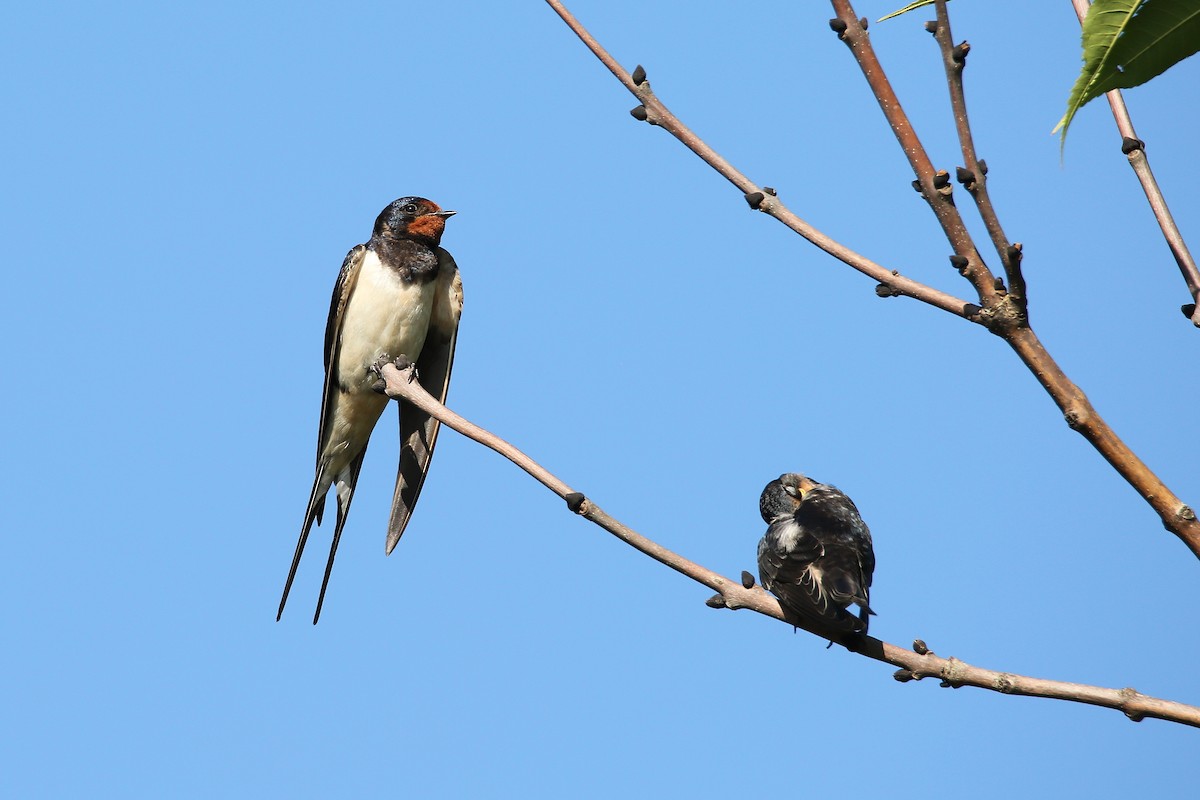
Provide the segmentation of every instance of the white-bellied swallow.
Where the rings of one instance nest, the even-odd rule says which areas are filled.
[[[417,379],[430,394],[444,402],[447,393],[463,299],[462,284],[454,259],[439,245],[447,218],[454,214],[421,197],[403,197],[388,205],[376,219],[370,240],[353,248],[345,258],[333,292],[325,336],[325,370],[314,484],[276,618],[281,618],[312,524],[321,522],[327,491],[336,490],[337,520],[313,621],[318,622],[335,556],[371,432],[389,400],[374,388],[379,379],[375,366],[380,360],[404,357],[417,365]],[[399,401],[401,453],[386,542],[386,553],[390,554],[404,531],[425,480],[440,423],[406,401]]]
[[[869,594],[875,563],[871,535],[852,500],[835,487],[819,483],[797,473],[788,473],[769,483],[760,496],[760,513],[769,526],[758,546],[758,561],[761,584],[779,599],[784,609],[830,630],[843,633],[866,632],[870,615]],[[847,609],[852,603],[860,608],[858,617],[848,613]]]

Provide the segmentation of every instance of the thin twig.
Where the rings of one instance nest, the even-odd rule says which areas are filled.
[[[948,687],[973,686],[1001,693],[1051,698],[1118,709],[1136,722],[1148,716],[1200,728],[1200,708],[1141,694],[1132,689],[1113,689],[1029,677],[972,666],[952,657],[939,657],[920,644],[910,650],[867,636],[850,636],[822,631],[805,621],[786,616],[777,600],[758,586],[748,588],[671,551],[622,524],[507,441],[470,422],[439,403],[416,381],[412,364],[403,369],[389,363],[380,370],[388,397],[406,400],[454,430],[504,456],[563,499],[571,509],[644,554],[719,593],[720,602],[708,601],[711,606],[733,609],[749,609],[843,644],[852,652],[902,668],[893,676],[901,682],[936,676]]]
[[[956,256],[967,260],[958,271],[972,283],[984,308],[992,307],[999,300],[994,277],[978,251],[954,203],[948,173],[939,178],[930,159],[892,87],[872,46],[866,30],[847,0],[831,0],[839,22],[838,37],[848,46],[918,180],[924,197],[936,217]]]
[[[1200,327],[1200,272],[1167,205],[1166,201],[1154,176],[1144,149],[1144,142],[1136,136],[1131,118],[1119,89],[1114,89],[1105,93],[1122,139],[1122,150],[1126,155],[1147,197],[1149,204],[1182,275],[1192,298],[1190,320],[1195,326]],[[1081,25],[1091,4],[1087,0],[1071,0]]]
[[[685,125],[653,94],[649,82],[643,79],[637,83],[558,0],[546,0],[549,4],[592,52],[643,105],[634,109],[636,117],[666,130],[738,188],[754,208],[775,218],[805,239],[833,257],[879,282],[878,293],[882,296],[908,296],[969,320],[979,322],[977,306],[881,266],[822,233],[787,208],[780,199],[753,182],[721,156]]]
[[[880,281],[877,294],[904,294],[984,326],[1007,341],[1060,408],[1068,425],[1081,434],[1148,503],[1167,527],[1200,559],[1200,523],[1192,509],[1180,500],[1118,436],[1096,412],[1080,388],[1070,380],[1045,349],[1029,326],[1022,306],[1012,296],[998,292],[956,210],[952,215],[955,234],[966,244],[952,244],[957,255],[962,248],[975,254],[975,261],[963,262],[968,273],[975,264],[974,284],[982,273],[986,278],[989,297],[980,308],[899,275],[855,254],[804,223],[769,193],[759,189],[676,118],[652,93],[643,73],[636,82],[558,0],[546,1],[606,67],[643,103],[635,117],[664,128],[744,192],[753,206],[775,217],[831,255],[863,273]],[[841,35],[854,33],[852,47],[873,91],[887,91],[879,100],[886,113],[900,105],[886,80],[865,31],[846,0],[833,0],[845,29]],[[940,191],[929,178],[932,168],[917,137],[901,111],[893,127],[907,154],[911,147],[921,158],[909,158],[919,176],[924,195]],[[946,208],[930,199],[931,208],[944,214]],[[952,201],[943,204],[953,210]]]
[[[987,167],[977,156],[969,121],[962,75],[969,49],[968,42],[954,44],[945,0],[936,0],[937,16],[934,35],[942,54],[956,127],[965,168],[958,176],[959,180],[972,196],[1008,278],[1008,291],[1026,314],[1026,287],[1021,268],[1022,250],[1006,237],[987,191]]]

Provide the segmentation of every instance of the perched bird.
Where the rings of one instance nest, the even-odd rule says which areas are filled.
[[[337,502],[336,524],[313,623],[318,621],[335,556],[371,432],[389,400],[373,388],[378,381],[377,362],[403,356],[417,365],[417,378],[427,391],[444,402],[447,393],[463,299],[461,279],[452,256],[439,246],[447,218],[454,214],[421,197],[403,197],[391,203],[377,216],[370,240],[351,249],[344,261],[333,292],[325,336],[325,377],[319,429],[315,478],[296,549],[277,614],[281,618],[313,522],[321,523],[327,491],[335,487]],[[403,532],[424,483],[440,424],[408,402],[399,401],[401,454],[385,549],[390,554]]]
[[[789,473],[768,483],[760,498],[760,513],[769,526],[758,546],[758,561],[761,584],[779,599],[784,609],[828,629],[845,633],[866,632],[870,615],[869,594],[875,562],[870,532],[851,499],[835,487],[818,483],[799,474]],[[856,604],[860,610],[857,618],[846,611],[850,604]]]

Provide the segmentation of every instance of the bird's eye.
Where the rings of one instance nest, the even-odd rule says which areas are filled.
[[[409,203],[402,206],[401,210],[403,214],[410,215],[416,215],[418,210],[416,204]]]
[[[787,494],[793,497],[799,497],[800,493],[797,487],[786,485],[785,484],[784,489]]]

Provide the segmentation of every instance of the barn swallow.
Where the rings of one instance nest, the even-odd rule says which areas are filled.
[[[403,197],[390,204],[377,217],[370,240],[351,249],[344,261],[333,292],[326,330],[324,352],[325,373],[314,484],[276,618],[281,618],[313,522],[321,523],[327,491],[336,489],[337,519],[313,623],[318,621],[335,557],[371,432],[389,400],[373,388],[379,379],[375,364],[403,356],[417,365],[417,379],[430,394],[445,402],[463,301],[462,284],[454,259],[439,245],[447,218],[455,214],[422,197]],[[439,422],[402,399],[399,403],[401,449],[398,472],[386,541],[386,553],[390,555],[405,529],[425,479],[439,429]]]
[[[816,482],[800,474],[788,473],[768,483],[760,498],[760,513],[769,526],[758,546],[758,560],[761,584],[778,598],[785,609],[824,628],[844,633],[866,633],[870,614],[869,594],[875,562],[870,532],[851,499],[835,487]],[[857,618],[846,611],[851,603],[860,608]]]

